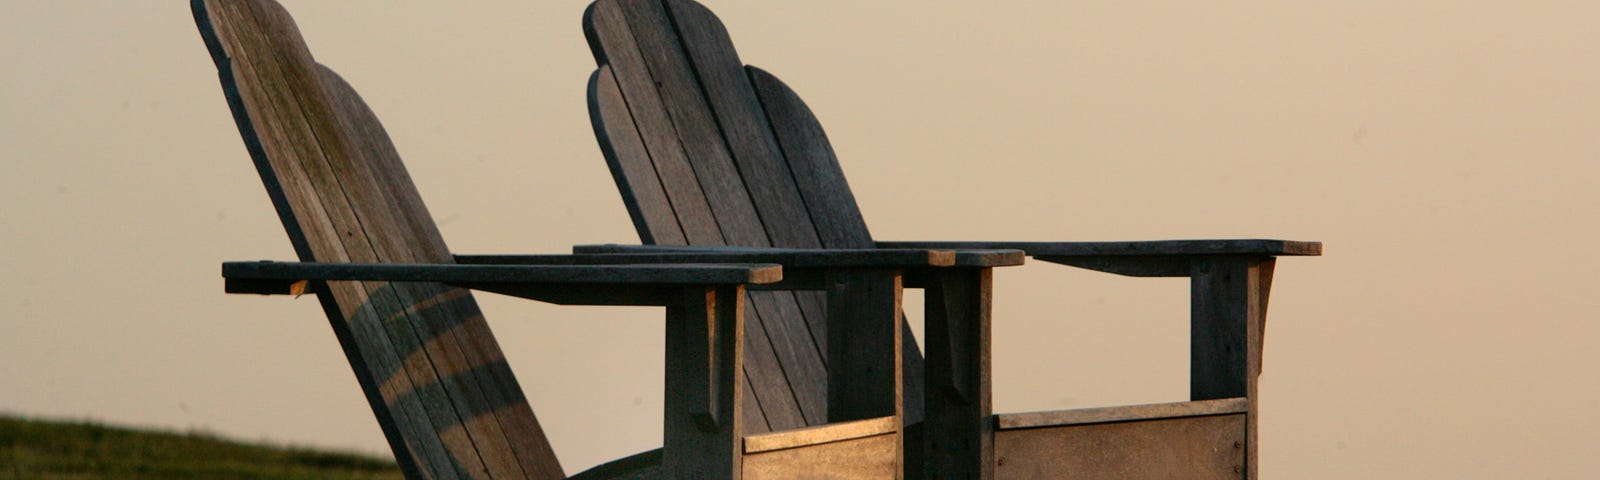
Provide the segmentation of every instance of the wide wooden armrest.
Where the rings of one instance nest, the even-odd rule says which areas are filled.
[[[910,241],[876,242],[879,247],[896,249],[911,248],[924,248],[1017,249],[1038,260],[1128,276],[1145,277],[1174,277],[1189,276],[1193,261],[1222,256],[1247,256],[1265,257],[1288,256],[1320,256],[1322,249],[1321,242],[1256,239],[1232,239],[1228,240],[1175,240],[1119,242],[1054,242]]]
[[[895,241],[875,242],[880,248],[893,249],[923,248],[932,249],[1008,249],[1021,250],[1034,257],[1049,256],[1131,256],[1201,255],[1317,256],[1321,254],[1322,242],[1260,239],[1221,239],[1217,240],[1186,240],[1091,242],[943,241]]]
[[[992,267],[1021,265],[1025,260],[1025,253],[1019,249],[910,248],[836,249],[800,249],[716,246],[679,246],[602,244],[598,245],[578,245],[573,248],[574,257],[583,257],[588,254],[630,259],[641,262],[666,261],[685,263],[713,262],[718,263],[774,263],[789,268],[909,268],[928,267]]]
[[[304,293],[308,281],[351,280],[355,281],[434,282],[468,286],[485,285],[596,285],[613,287],[630,285],[649,286],[729,285],[774,283],[782,280],[782,266],[771,264],[720,264],[710,265],[670,264],[584,265],[463,265],[441,264],[370,264],[256,261],[252,262],[226,262],[221,265],[228,293],[295,294]]]

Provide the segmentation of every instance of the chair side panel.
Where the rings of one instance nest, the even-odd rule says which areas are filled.
[[[1241,479],[1244,456],[1245,414],[1220,415],[995,431],[996,479],[1068,478],[1092,480],[1135,480],[1181,478],[1200,480]]]

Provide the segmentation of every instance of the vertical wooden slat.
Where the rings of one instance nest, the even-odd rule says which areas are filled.
[[[908,468],[924,472],[925,478],[974,479],[994,479],[993,422],[991,400],[990,326],[992,269],[978,269],[950,269],[937,274],[925,294],[925,343],[927,347],[926,415],[923,427],[924,446],[913,445],[906,453]]]
[[[1195,261],[1191,278],[1191,357],[1190,400],[1205,400],[1246,396],[1249,348],[1247,327],[1249,314],[1248,295],[1250,287],[1250,260],[1239,258],[1209,258]]]
[[[637,48],[654,84],[633,88],[624,76],[618,78],[625,94],[638,90],[654,89],[670,122],[659,128],[671,128],[686,156],[722,231],[724,240],[733,245],[770,246],[749,193],[741,182],[738,170],[721,135],[663,6],[656,1],[620,0],[613,2],[597,2],[595,16],[600,19],[609,4],[617,6]],[[610,63],[616,72],[623,72],[621,63]],[[607,55],[611,55],[612,49],[607,47]]]
[[[693,245],[717,245],[772,246],[738,173],[663,6],[653,1],[600,1],[586,12],[585,29],[598,60],[610,67],[631,119],[630,126],[615,112],[591,111],[606,130],[634,128],[645,146],[658,180],[662,184],[687,242]],[[755,372],[751,381],[772,429],[787,427],[785,404],[792,405],[794,414],[814,423],[824,416],[822,353],[804,322],[787,313],[798,309],[794,295],[785,291],[751,295],[750,369]],[[619,149],[614,164],[643,162],[639,157],[625,158]]]
[[[1270,288],[1271,274],[1275,261],[1270,258],[1224,256],[1194,260],[1191,274],[1191,400],[1202,400],[1236,397],[1247,397],[1250,407],[1246,415],[1245,463],[1242,467],[1248,479],[1257,478],[1258,452],[1257,434],[1258,416],[1256,392],[1261,362],[1262,330],[1264,326],[1266,298]]]
[[[672,199],[667,194],[642,141],[610,66],[601,66],[591,77],[588,89],[589,109],[600,114],[592,116],[591,121],[597,139],[638,233],[644,243],[662,245],[686,245],[687,241],[673,211]]]
[[[890,270],[847,271],[829,274],[829,362],[832,367],[829,374],[829,422],[839,422],[900,414],[901,370],[897,361],[901,339],[900,327],[902,290],[900,271]]]
[[[754,98],[722,102],[731,110],[737,105],[745,110],[742,115],[731,115],[728,124],[720,123],[712,104],[722,91],[701,83],[702,79],[666,7],[655,0],[626,0],[617,2],[655,83],[656,89],[716,219],[724,240],[732,245],[751,246],[783,245],[777,241],[802,241],[799,236],[815,232],[786,226],[783,199],[770,193],[779,185],[755,185],[743,171],[765,159],[770,163],[773,148],[761,149],[756,135],[763,133],[749,125],[764,121],[758,111],[750,111]],[[797,309],[792,292],[762,292],[751,295],[751,302],[764,324],[766,333],[783,371],[762,373],[785,377],[803,415],[814,425],[823,419],[821,381],[825,373],[821,352],[802,319],[789,311]],[[733,124],[739,131],[752,132],[749,141],[730,142],[727,128]],[[715,55],[720,51],[706,54],[708,65],[729,60]],[[741,152],[752,160],[746,164],[734,155]],[[775,222],[763,222],[764,214],[775,215]],[[738,73],[737,58],[733,58],[732,69]],[[732,80],[744,81],[741,71]],[[768,155],[756,160],[757,151]],[[799,244],[783,246],[806,247]]]
[[[867,270],[829,273],[828,281],[828,355],[830,368],[828,378],[828,422],[836,422],[865,419],[893,415],[896,425],[903,425],[902,367],[900,363],[902,339],[902,273],[897,270]],[[897,428],[893,435],[895,439],[895,451],[904,452],[904,428]],[[901,459],[897,458],[896,473],[902,475]]]
[[[666,121],[664,112],[652,90],[646,89],[631,94],[633,101],[627,101],[619,83],[628,74],[645,76],[633,82],[649,85],[648,73],[635,62],[615,68],[604,66],[601,72],[612,72],[611,81],[598,73],[592,82],[591,101],[592,120],[604,150],[621,189],[628,190],[636,202],[651,197],[655,185],[661,185],[672,212],[663,211],[662,204],[630,206],[636,225],[641,227],[641,238],[667,244],[723,245],[722,235],[711,215],[708,205],[670,128],[656,128]],[[746,319],[749,330],[747,363],[753,395],[762,399],[761,413],[763,421],[751,427],[782,429],[803,427],[807,424],[766,331],[764,320],[758,308],[767,300],[763,298],[750,301]],[[595,45],[609,45],[614,58],[633,58],[639,52],[629,44],[632,38],[615,7],[598,3],[591,6],[587,18],[586,28],[594,38],[606,38],[603,44],[597,39]],[[631,141],[643,138],[636,147]]]
[[[819,248],[823,246],[812,223],[793,221],[809,217],[786,161],[725,28],[713,14],[700,4],[683,0],[664,0],[691,71],[696,79],[717,128],[716,138],[725,142],[772,244],[793,248]]]
[[[692,245],[726,245],[708,199],[708,193],[703,190],[670,118],[652,73],[646,64],[619,3],[602,1],[591,5],[585,13],[585,32],[596,55],[613,60],[608,63],[617,85],[617,96],[625,101],[628,117],[592,111],[592,116],[603,121],[608,132],[635,128],[648,156],[628,155],[622,150],[615,150],[619,162],[648,162],[672,202],[674,220],[680,225],[688,243]],[[638,171],[644,171],[644,166],[632,166]]]
[[[1248,385],[1247,394],[1249,409],[1246,420],[1245,461],[1245,472],[1247,480],[1255,480],[1259,478],[1259,461],[1260,443],[1258,439],[1260,414],[1259,405],[1259,383],[1264,357],[1264,334],[1268,301],[1273,273],[1275,269],[1275,258],[1269,258],[1258,261],[1250,269],[1249,305],[1253,308],[1249,314],[1248,335],[1250,344]]]
[[[791,170],[808,212],[824,248],[872,248],[874,244],[840,166],[819,121],[795,92],[773,75],[753,66],[745,66],[746,70]],[[924,359],[910,332],[909,323],[903,323],[902,368],[904,373],[905,416],[908,424],[923,421]],[[821,348],[826,351],[826,337],[822,320],[824,316],[822,294],[810,292],[797,292],[796,296]]]
[[[738,479],[741,474],[740,454],[743,419],[740,414],[744,385],[736,373],[742,370],[743,329],[738,319],[743,306],[743,287],[687,288],[676,303],[668,307],[665,371],[666,396],[664,419],[663,473],[669,478]]]
[[[818,120],[796,93],[775,76],[757,67],[747,66],[746,71],[753,84],[800,193],[823,248],[873,248],[873,241],[829,141]]]

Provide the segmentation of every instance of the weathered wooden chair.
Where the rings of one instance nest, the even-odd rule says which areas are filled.
[[[735,375],[744,370],[743,288],[756,285],[780,286],[780,262],[792,265],[796,275],[782,285],[815,288],[839,272],[895,272],[974,262],[1020,263],[1020,252],[978,255],[923,250],[611,255],[451,255],[377,118],[348,84],[312,58],[290,16],[273,0],[193,0],[195,20],[217,66],[222,87],[247,148],[302,262],[229,262],[222,267],[229,293],[316,293],[403,471],[410,478],[566,478],[548,442],[468,288],[563,304],[648,305],[667,307],[664,449],[592,469],[577,478],[733,478],[781,475],[783,466],[822,457],[874,460],[844,464],[855,469],[868,464],[882,475],[898,472],[899,417],[887,417],[780,434],[748,435],[743,414],[746,383]],[[872,310],[888,326],[898,318],[898,297],[878,296],[860,308]],[[898,377],[865,376],[878,382],[870,396],[892,410],[899,398],[876,395],[898,387]],[[899,351],[880,347],[881,364],[895,365]]]
[[[718,246],[824,249],[849,248],[1019,249],[1040,260],[1125,275],[1190,277],[1192,286],[1191,401],[1172,404],[992,416],[991,412],[989,294],[992,276],[988,269],[954,269],[920,279],[926,291],[926,365],[904,335],[905,419],[913,435],[906,449],[907,476],[945,478],[1251,478],[1256,475],[1256,388],[1268,291],[1276,255],[1319,255],[1320,243],[1267,240],[1219,240],[1126,242],[879,242],[872,239],[819,122],[795,93],[773,75],[740,62],[725,28],[708,9],[690,0],[599,0],[590,6],[583,24],[598,65],[588,88],[594,130],[644,246],[601,245],[577,248],[576,252],[716,251]],[[791,373],[788,383],[767,385],[751,376],[751,390],[770,429],[820,424],[835,413],[819,378],[841,366],[810,353],[836,351],[836,325],[849,324],[844,313],[812,296],[751,292],[748,374],[758,363],[775,362]]]

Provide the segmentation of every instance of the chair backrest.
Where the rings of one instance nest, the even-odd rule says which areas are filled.
[[[690,0],[598,0],[585,13],[584,28],[599,67],[589,82],[590,113],[597,137],[643,242],[664,245],[721,245],[796,248],[873,248],[873,241],[820,124],[796,94],[774,76],[740,61],[724,26],[707,8]],[[824,299],[816,292],[751,292],[747,314],[746,374],[755,402],[747,403],[747,430],[782,430],[827,422]],[[905,399],[921,399],[922,359],[908,330],[903,336]],[[921,420],[921,404],[912,400],[906,407],[907,423]]]
[[[313,60],[288,12],[272,0],[192,0],[195,19],[219,71],[223,89],[245,144],[301,260],[320,262],[396,263],[452,263],[452,258],[380,123],[354,90],[339,77]],[[315,291],[403,470],[411,478],[564,478],[555,456],[476,303],[467,291],[435,283],[329,282]]]

